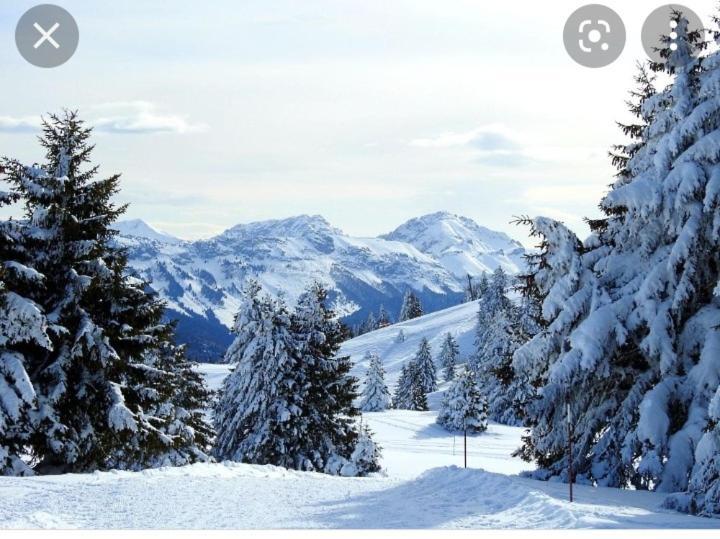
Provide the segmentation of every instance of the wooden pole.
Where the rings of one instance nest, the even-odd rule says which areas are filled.
[[[572,504],[573,500],[573,458],[572,437],[573,433],[572,424],[572,417],[570,404],[568,399],[567,405],[567,411],[568,443],[568,464],[569,486],[569,500]]]
[[[464,468],[467,468],[467,428],[465,423],[464,428]]]

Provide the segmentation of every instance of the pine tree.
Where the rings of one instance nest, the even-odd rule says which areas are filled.
[[[414,371],[414,363],[411,361],[402,365],[400,374],[398,379],[393,397],[392,404],[393,408],[398,409],[409,409],[411,405],[410,402],[411,388],[413,384],[415,376]]]
[[[521,344],[516,309],[508,308],[497,312],[484,333],[484,341],[481,346],[475,363],[476,369],[475,374],[480,390],[489,402],[489,417],[502,424],[519,425],[520,421],[516,414],[515,402],[516,396],[516,389],[512,387],[515,380],[515,373],[512,367],[513,354]]]
[[[300,298],[295,312],[290,314],[282,301],[261,295],[259,284],[250,281],[234,326],[237,337],[226,353],[227,361],[238,364],[235,370],[226,378],[216,410],[217,441],[215,450],[218,457],[252,463],[277,465],[297,469],[344,475],[364,475],[378,469],[377,462],[367,463],[368,450],[356,451],[361,437],[354,420],[359,412],[352,404],[356,396],[356,380],[348,374],[351,367],[349,357],[335,357],[341,342],[345,339],[346,331],[325,304],[327,292],[318,284],[313,284]]]
[[[145,284],[126,275],[127,259],[125,252],[113,244],[112,224],[126,207],[115,206],[111,200],[118,190],[119,175],[96,181],[97,167],[88,165],[93,147],[88,141],[91,133],[73,111],[45,120],[40,141],[46,152],[46,164],[26,168],[16,161],[4,160],[7,179],[25,204],[27,250],[31,255],[34,269],[44,276],[44,286],[33,288],[29,297],[47,316],[51,350],[32,354],[26,366],[37,395],[38,404],[31,444],[37,472],[74,472],[113,468],[138,469],[149,466],[176,464],[206,458],[200,441],[195,441],[192,427],[180,418],[181,410],[170,411],[162,417],[149,415],[148,410],[173,406],[160,382],[145,374],[171,338],[172,330],[160,322],[164,306],[145,292]],[[188,428],[175,436],[179,422]]]
[[[487,428],[487,401],[480,393],[476,384],[474,375],[468,371],[464,371],[456,379],[446,393],[442,401],[441,408],[436,421],[449,431],[466,431],[472,433],[484,432]]]
[[[444,378],[447,381],[452,381],[455,377],[455,370],[459,355],[459,346],[456,340],[450,332],[447,332],[443,341],[438,361],[443,370]]]
[[[506,312],[512,310],[512,305],[506,294],[506,290],[508,287],[508,281],[506,273],[499,266],[493,273],[491,280],[487,281],[486,285],[482,286],[483,293],[479,300],[475,341],[476,354],[470,360],[470,365],[472,369],[477,371],[483,367],[478,363],[481,362],[481,351],[487,338],[487,333],[491,331],[491,324],[499,312]]]
[[[367,319],[362,325],[360,330],[362,334],[368,333],[377,329],[378,327],[378,323],[372,311],[368,315]]]
[[[292,331],[290,315],[282,301],[262,294],[258,282],[250,281],[246,286],[244,300],[235,319],[234,330],[236,338],[226,352],[225,362],[237,365],[224,381],[214,413],[217,436],[214,451],[218,458],[258,464],[273,464],[290,468],[305,469],[307,457],[298,451],[299,437],[305,434],[302,422],[303,402],[307,396],[308,386],[305,369],[301,369],[295,355],[300,345]]]
[[[33,473],[27,461],[33,456],[29,444],[34,428],[31,414],[36,412],[36,393],[27,371],[28,360],[27,355],[47,352],[52,346],[47,333],[47,322],[39,306],[25,296],[30,290],[42,288],[44,277],[26,264],[32,264],[25,247],[24,228],[22,223],[12,220],[0,221],[0,475],[29,475]],[[0,192],[0,207],[17,201],[18,195],[10,192]]]
[[[379,328],[387,327],[393,323],[391,318],[389,314],[386,310],[382,304],[380,307],[376,325],[378,329]]]
[[[398,332],[398,333],[395,339],[395,343],[398,344],[405,342],[406,339],[404,330],[401,328]]]
[[[529,407],[530,438],[527,446],[539,460],[538,476],[565,478],[567,438],[562,427],[565,401],[570,404],[575,419],[574,468],[582,479],[604,485],[677,491],[689,489],[683,501],[677,496],[669,500],[679,507],[699,512],[716,511],[712,496],[717,466],[707,450],[714,446],[713,404],[720,372],[717,358],[720,311],[716,290],[719,275],[720,181],[716,134],[720,124],[717,108],[717,53],[694,60],[694,49],[701,47],[698,36],[687,33],[687,21],[677,16],[675,48],[665,50],[663,70],[672,78],[669,87],[646,98],[641,108],[649,124],[640,131],[641,145],[622,167],[626,170],[600,204],[607,218],[579,250],[554,240],[547,254],[555,260],[537,270],[540,282],[546,276],[543,312],[548,327],[515,354],[514,367],[537,375],[539,396]],[[550,276],[561,268],[563,259],[569,269]]]
[[[384,381],[384,371],[381,359],[376,353],[368,351],[365,356],[365,360],[368,364],[368,368],[365,381],[365,385],[362,394],[362,400],[360,406],[360,410],[365,411],[382,411],[388,409],[391,403],[390,393]]]
[[[411,386],[410,390],[409,403],[408,409],[416,411],[428,411],[428,406],[426,393],[424,389],[421,384],[416,381]]]
[[[425,394],[437,391],[436,369],[432,357],[431,348],[428,339],[424,337],[421,341],[415,357],[413,361],[414,367],[414,371],[417,382]]]
[[[401,322],[420,317],[424,314],[420,300],[412,290],[408,289],[404,295],[403,302],[398,319]]]
[[[338,356],[340,346],[347,338],[347,330],[337,319],[336,315],[327,305],[327,290],[321,285],[315,282],[300,296],[293,318],[293,330],[300,344],[299,351],[302,365],[307,369],[308,392],[303,404],[304,411],[303,416],[307,423],[301,439],[306,449],[302,452],[310,457],[312,466],[305,465],[303,469],[312,469],[332,474],[349,475],[365,475],[380,468],[378,462],[367,462],[369,451],[357,449],[362,435],[354,421],[360,411],[353,405],[357,395],[357,379],[349,374],[352,364],[349,356]],[[372,440],[364,439],[362,443],[367,446]]]

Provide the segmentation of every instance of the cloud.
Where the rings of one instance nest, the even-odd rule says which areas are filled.
[[[206,130],[207,126],[200,124],[192,124],[182,115],[158,113],[154,104],[142,101],[109,103],[93,107],[98,116],[89,120],[93,127],[98,131],[116,134],[152,134],[161,133],[182,134]]]
[[[518,150],[521,146],[514,138],[511,132],[504,127],[499,125],[491,125],[464,132],[446,132],[435,137],[431,138],[421,138],[410,141],[409,145],[414,147],[425,148],[453,148],[461,147],[472,148],[485,151],[503,151]]]
[[[11,133],[31,133],[39,130],[40,122],[40,118],[28,116],[24,117],[0,116],[0,132]]]
[[[89,107],[83,116],[89,125],[99,132],[114,134],[183,134],[207,130],[207,125],[190,123],[185,116],[176,114],[160,113],[153,103],[142,101],[106,103]],[[40,130],[41,122],[41,116],[14,117],[10,116],[0,116],[0,132],[13,133],[21,133],[36,132]]]
[[[428,149],[462,149],[471,151],[473,155],[473,161],[486,166],[504,168],[523,166],[536,161],[514,133],[502,125],[494,124],[463,132],[445,132],[435,137],[415,139],[409,142],[409,146]]]

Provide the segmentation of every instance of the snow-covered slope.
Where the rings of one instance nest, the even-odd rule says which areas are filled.
[[[134,219],[116,222],[113,228],[119,232],[123,236],[147,239],[169,244],[173,244],[182,243],[181,239],[156,229],[140,219]]]
[[[367,366],[364,356],[369,351],[375,351],[382,360],[386,373],[386,384],[392,389],[396,382],[403,364],[414,357],[422,338],[427,338],[431,345],[433,356],[437,356],[440,350],[442,341],[446,333],[450,332],[457,340],[460,348],[460,363],[464,363],[469,355],[474,351],[475,328],[477,320],[478,301],[473,301],[426,315],[418,318],[386,327],[360,336],[345,342],[341,347],[340,354],[349,355],[354,363],[352,374],[363,380]],[[438,395],[431,394],[429,398],[429,406],[434,409],[438,402]],[[404,342],[395,342],[401,329],[405,336]],[[440,392],[445,387],[441,383]]]
[[[458,278],[463,278],[469,274],[473,276],[491,272],[499,266],[509,273],[516,273],[523,267],[525,250],[522,245],[505,234],[482,227],[471,219],[446,212],[438,212],[410,220],[382,238],[413,244],[418,250],[435,258],[449,271]]]
[[[109,472],[23,478],[0,477],[0,528],[9,528],[341,528],[720,528],[720,520],[694,517],[660,509],[664,495],[658,493],[575,486],[576,503],[567,502],[567,485],[523,479],[514,474],[528,465],[509,456],[510,449],[518,443],[521,429],[491,425],[487,433],[469,438],[469,469],[462,469],[462,440],[436,427],[434,412],[391,411],[363,415],[383,449],[382,463],[388,474],[362,478],[344,478],[272,467],[232,463],[203,464],[138,472]]]
[[[213,238],[193,242],[163,241],[141,224],[118,227],[131,233],[121,235],[117,240],[129,250],[130,266],[149,282],[167,303],[172,317],[179,319],[178,334],[180,341],[189,343],[191,356],[202,361],[218,361],[231,339],[229,329],[239,304],[243,283],[250,277],[258,279],[265,289],[276,294],[283,293],[291,304],[310,281],[318,280],[328,287],[333,305],[349,325],[359,323],[382,305],[394,316],[399,312],[403,294],[409,288],[416,290],[427,313],[459,303],[463,295],[465,276],[452,269],[452,257],[436,257],[431,251],[423,252],[410,242],[384,238],[354,238],[333,227],[321,216],[300,216],[291,218],[238,225]],[[492,243],[498,258],[494,265],[488,262],[494,255],[484,252],[474,265],[473,275],[502,263],[511,272],[517,271],[517,266],[506,264],[506,256]],[[436,241],[439,233],[432,232]]]

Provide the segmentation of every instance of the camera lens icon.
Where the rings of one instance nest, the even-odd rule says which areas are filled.
[[[586,67],[597,68],[607,66],[618,58],[624,49],[626,38],[626,30],[623,22],[617,13],[606,6],[598,4],[591,4],[579,8],[569,16],[564,28],[563,37],[566,50],[573,60]]]

